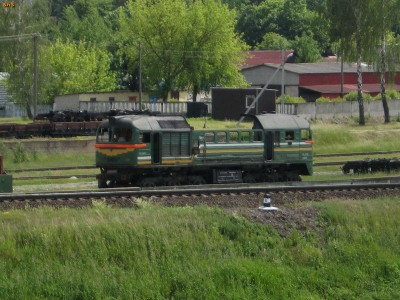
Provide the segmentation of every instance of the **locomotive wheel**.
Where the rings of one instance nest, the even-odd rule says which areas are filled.
[[[163,183],[167,186],[177,186],[181,185],[181,181],[177,178],[169,177],[171,178],[166,178],[165,182]]]
[[[206,183],[205,179],[201,176],[192,176],[190,177],[189,178],[189,183],[192,185],[202,185],[206,184]]]
[[[108,188],[112,188],[115,187],[116,183],[116,181],[114,180],[108,180],[106,183],[106,187]]]
[[[246,183],[256,183],[256,179],[253,175],[249,174],[246,174],[243,178],[243,182]]]
[[[144,178],[139,182],[139,186],[144,187],[153,187],[157,186],[157,179],[155,178]]]
[[[107,182],[104,180],[98,180],[98,188],[107,188]]]

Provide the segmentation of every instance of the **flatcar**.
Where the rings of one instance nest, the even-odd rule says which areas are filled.
[[[209,183],[250,183],[261,182],[296,181],[301,180],[301,175],[312,175],[312,139],[310,125],[306,120],[298,116],[275,114],[247,115],[253,122],[253,129],[193,130],[183,116],[174,116],[151,114],[132,115],[112,116],[101,123],[97,130],[96,141],[96,166],[101,170],[97,177],[99,188],[130,185],[145,187],[188,184],[197,185]]]

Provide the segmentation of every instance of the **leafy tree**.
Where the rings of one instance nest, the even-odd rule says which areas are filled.
[[[48,49],[45,57],[49,64],[49,70],[51,75],[48,79],[47,90],[46,94],[48,101],[53,100],[54,96],[62,94],[81,92],[104,91],[111,91],[115,89],[116,85],[115,74],[109,71],[109,65],[110,61],[108,52],[99,48],[91,47],[83,42],[76,43],[72,42],[63,42],[57,39]]]
[[[310,63],[317,62],[321,60],[321,51],[317,42],[313,39],[312,35],[306,35],[304,34],[300,37],[296,37],[294,41],[292,43],[292,47],[296,52],[296,62],[301,63],[306,63],[304,62]]]
[[[139,44],[141,45],[142,62],[146,88],[158,87],[163,101],[167,101],[169,92],[177,88],[191,88],[195,96],[200,90],[205,90],[211,85],[231,86],[245,84],[238,66],[243,59],[241,52],[246,48],[234,32],[235,20],[235,15],[227,6],[213,0],[197,1],[175,0],[170,1],[162,0],[155,1],[143,0],[137,0],[128,2],[120,17],[122,48],[128,59],[133,70],[139,63]]]
[[[400,50],[398,46],[398,42],[394,36],[392,29],[400,24],[398,14],[400,7],[399,1],[391,0],[380,0],[372,3],[371,9],[372,15],[369,20],[372,23],[376,25],[373,28],[376,33],[376,36],[380,38],[379,47],[371,47],[366,56],[367,61],[375,67],[380,73],[381,93],[381,98],[384,111],[384,123],[390,123],[390,117],[389,108],[387,103],[386,90],[385,86],[386,82],[386,73],[389,72],[391,76],[394,74],[399,64],[398,58],[400,55]]]
[[[307,8],[306,0],[284,0],[283,6],[277,21],[279,25],[279,33],[285,37],[290,40],[294,40],[296,36],[302,36],[303,33],[308,31],[311,27],[312,14]]]
[[[288,40],[284,37],[279,34],[273,32],[269,32],[264,35],[262,41],[256,47],[256,49],[263,50],[275,50],[288,49],[288,48],[290,44]]]
[[[97,46],[102,47],[108,46],[112,41],[113,9],[114,11],[113,0],[75,0],[72,5],[69,5],[64,8],[63,14],[63,18],[60,23],[61,36],[66,40],[83,41],[89,42]]]
[[[325,15],[330,21],[331,25],[331,35],[333,39],[340,42],[340,46],[341,54],[345,60],[350,62],[357,61],[357,76],[359,115],[359,125],[365,125],[364,109],[362,87],[362,56],[370,49],[376,46],[380,37],[376,34],[374,22],[370,22],[370,19],[373,15],[373,4],[375,0],[326,0],[325,11]]]
[[[36,33],[41,35],[40,42],[45,43],[46,37],[53,28],[53,24],[50,18],[50,8],[48,2],[44,0],[36,0],[30,1],[26,0],[22,0],[17,2],[13,8],[4,8],[0,20],[0,35],[4,37],[10,38],[0,41],[0,50],[2,54],[0,58],[2,71],[8,72],[8,76],[6,84],[13,101],[26,109],[29,118],[33,117],[31,108],[36,98],[34,94],[34,48],[33,37]],[[39,93],[43,82],[45,81],[44,74],[39,64],[45,64],[45,61],[41,61],[38,54],[39,68],[37,72],[38,76],[38,88],[37,92]],[[36,38],[37,51],[40,52],[40,48],[39,37]]]
[[[257,5],[254,4],[244,5],[240,7],[236,29],[239,33],[243,35],[243,40],[252,48],[261,43],[264,35],[270,32],[275,32],[287,37],[280,29],[278,20],[282,12],[284,3],[283,0],[268,0],[270,1],[265,1]]]

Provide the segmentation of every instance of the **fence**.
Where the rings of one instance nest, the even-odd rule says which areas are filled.
[[[139,110],[140,108],[139,103],[135,102],[87,102],[81,101],[79,106],[81,111],[85,110],[91,112],[102,112],[109,111],[113,109],[126,110]],[[142,110],[158,111],[164,113],[178,113],[187,114],[187,102],[180,102],[158,103],[150,103],[146,102],[142,104]],[[211,109],[212,107],[211,102],[205,102],[208,107],[208,113],[211,113]]]
[[[286,104],[285,103],[283,108],[281,104],[277,104],[277,113],[284,113],[302,116],[306,118],[330,119],[335,118],[357,116],[359,115],[359,106],[357,101],[349,101],[345,102],[312,103]],[[364,101],[364,110],[365,116],[379,117],[384,115],[382,102],[377,100],[372,101]],[[400,100],[388,100],[389,111],[391,116],[398,116],[400,113]]]
[[[10,102],[5,102],[0,104],[0,117],[27,117],[27,115],[26,108],[15,104]],[[46,113],[50,112],[53,108],[53,106],[51,105],[37,105],[37,110],[36,114],[42,113]],[[31,108],[32,113],[34,112],[34,108],[32,105]]]
[[[299,115],[308,118],[331,119],[337,117],[343,117],[358,116],[358,102],[349,101],[347,102],[309,103],[289,104],[276,104],[276,113],[283,114]],[[86,110],[92,112],[104,112],[112,109],[131,110],[139,110],[139,103],[127,102],[80,102],[80,111]],[[187,102],[180,102],[178,103],[142,103],[142,110],[158,111],[164,113],[178,113],[187,114]],[[27,117],[26,108],[7,102],[0,104],[0,117]],[[366,116],[383,116],[383,107],[381,101],[364,101],[364,110]],[[393,116],[400,116],[400,100],[389,100],[388,103],[390,114]],[[52,105],[37,105],[37,114],[42,113],[47,113],[54,109]],[[208,113],[211,114],[212,110],[212,106],[211,102],[205,102],[208,107]],[[33,107],[30,109],[33,111]]]

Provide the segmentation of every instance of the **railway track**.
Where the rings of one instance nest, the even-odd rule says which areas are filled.
[[[226,208],[244,207],[255,208],[261,205],[264,193],[269,193],[275,205],[286,205],[298,201],[322,201],[328,199],[359,199],[371,197],[400,195],[400,182],[394,182],[356,183],[352,182],[340,183],[328,183],[307,183],[259,185],[255,186],[244,184],[239,185],[209,186],[192,187],[194,186],[164,187],[150,189],[130,188],[120,188],[91,191],[59,192],[51,193],[0,194],[0,209],[3,210],[42,206],[43,205],[59,207],[75,207],[90,206],[99,201],[112,205],[126,207],[136,207],[142,198],[150,202],[169,206],[202,205],[218,206]]]
[[[7,170],[7,173],[15,175],[13,180],[20,180],[49,179],[67,179],[74,175],[77,178],[95,178],[95,174],[64,175],[33,176],[20,176],[17,174],[24,172],[45,172],[77,170],[89,170],[98,169],[93,165],[87,165],[85,166],[69,166],[65,167],[43,168],[25,169],[21,169]],[[377,151],[373,152],[361,152],[347,153],[317,154],[313,156],[317,158],[330,157],[337,157],[360,156],[367,156],[384,155],[400,153],[400,151]],[[342,166],[349,160],[341,160],[343,161],[320,162],[316,162],[312,165],[315,167],[334,166]]]

